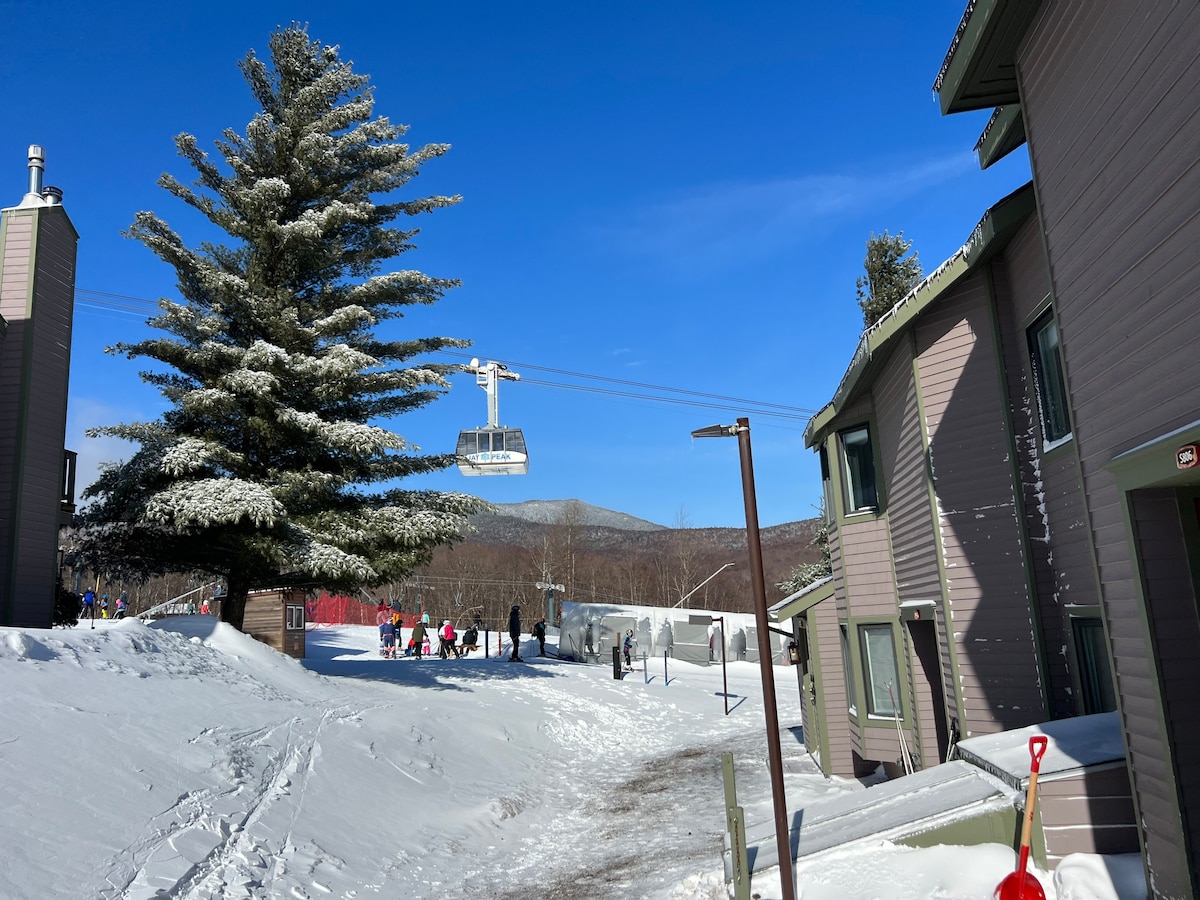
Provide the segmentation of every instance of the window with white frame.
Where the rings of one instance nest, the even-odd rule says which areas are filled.
[[[866,706],[869,715],[894,716],[899,714],[898,671],[893,629],[889,623],[863,625],[859,627],[866,693]]]
[[[845,488],[847,512],[875,509],[878,504],[873,450],[869,427],[865,424],[839,432],[845,472]]]
[[[1054,444],[1069,438],[1072,432],[1068,403],[1068,397],[1063,369],[1057,328],[1051,308],[1041,315],[1028,330],[1033,373],[1037,392],[1038,406],[1045,444]]]
[[[305,626],[305,608],[301,605],[286,605],[286,630],[303,630]]]

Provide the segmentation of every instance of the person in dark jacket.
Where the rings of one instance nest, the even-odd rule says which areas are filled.
[[[513,605],[510,611],[508,623],[508,629],[512,644],[512,654],[510,658],[511,661],[520,661],[519,653],[519,649],[521,630],[519,605]]]
[[[463,657],[468,656],[470,651],[478,651],[478,632],[476,626],[470,626],[464,633],[461,644],[461,653]]]
[[[413,651],[413,658],[420,660],[422,653],[422,645],[425,638],[425,627],[422,622],[417,621],[414,626],[412,631]]]
[[[540,618],[535,624],[533,628],[533,634],[539,643],[539,656],[543,657],[546,656],[545,650],[546,630],[546,626],[544,618]]]

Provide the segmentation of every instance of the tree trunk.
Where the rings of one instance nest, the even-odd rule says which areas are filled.
[[[232,575],[226,579],[227,587],[226,596],[222,599],[221,610],[221,619],[238,630],[242,631],[249,584],[248,580]]]

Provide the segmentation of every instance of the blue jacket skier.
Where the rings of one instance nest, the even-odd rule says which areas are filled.
[[[379,624],[379,628],[381,643],[381,655],[387,658],[393,658],[395,655],[395,627],[390,618]]]

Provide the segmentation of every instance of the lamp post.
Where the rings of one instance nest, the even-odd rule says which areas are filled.
[[[729,716],[729,706],[728,701],[729,697],[727,681],[726,656],[725,649],[724,615],[717,617],[713,617],[713,621],[720,622],[721,647],[723,680],[723,688],[725,711],[725,715]]]
[[[772,655],[753,472],[749,420],[743,416],[733,425],[713,425],[690,432],[693,438],[738,436],[752,587],[758,638],[770,771],[782,894],[783,900],[795,900],[794,878],[784,786],[776,699],[772,667]]]

